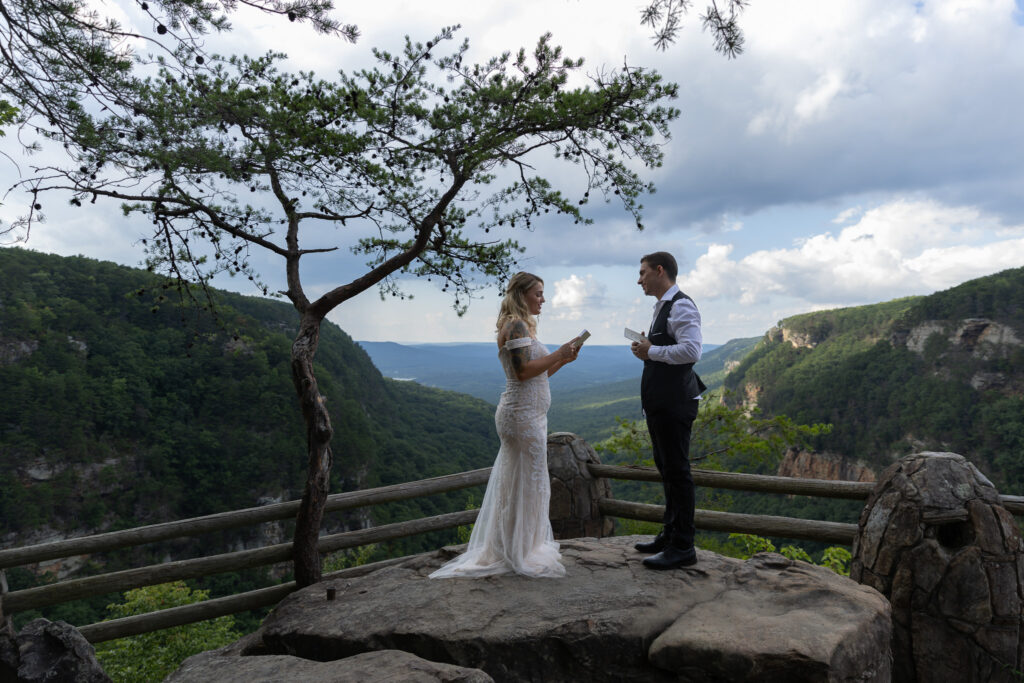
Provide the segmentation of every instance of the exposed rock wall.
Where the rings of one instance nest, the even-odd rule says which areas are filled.
[[[802,450],[795,448],[789,448],[780,463],[777,474],[780,476],[841,481],[874,482],[876,478],[875,472],[870,468],[862,463],[846,459],[839,455]]]
[[[28,340],[6,339],[0,338],[0,364],[4,364],[15,363],[29,356],[37,350],[39,346],[38,340]]]
[[[950,346],[950,350],[969,353],[976,358],[984,360],[1006,357],[1010,351],[1023,344],[1014,328],[985,318],[970,318],[957,321],[927,321],[894,336],[893,343],[897,345],[905,345],[907,349],[922,354],[929,339],[934,335],[941,335]]]

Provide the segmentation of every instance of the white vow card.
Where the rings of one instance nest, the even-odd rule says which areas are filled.
[[[628,339],[632,341],[638,342],[643,341],[644,337],[641,333],[626,327],[624,330],[624,336]]]

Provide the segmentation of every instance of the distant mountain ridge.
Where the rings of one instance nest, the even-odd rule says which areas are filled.
[[[829,422],[834,425],[833,433],[820,439],[819,448],[884,467],[900,455],[921,449],[950,450],[968,457],[1013,494],[1024,491],[1024,267],[973,280],[932,295],[899,299],[879,304],[804,314],[787,318],[769,332],[724,381],[733,402],[757,407],[769,414],[784,414],[801,423]]]
[[[412,380],[425,385],[467,393],[496,404],[505,384],[504,373],[498,360],[496,344],[487,342],[443,344],[399,344],[392,342],[357,341],[367,352],[377,368],[387,377]],[[586,344],[575,362],[554,376],[551,381],[553,390],[571,390],[639,377],[638,362],[631,352],[627,341],[620,345],[606,345]],[[553,350],[556,345],[548,345]]]
[[[549,411],[549,428],[553,431],[573,431],[593,443],[609,436],[616,426],[616,418],[640,419],[639,382],[641,367],[625,342],[620,345],[586,345],[577,360],[551,378],[552,405]],[[505,384],[505,378],[493,343],[420,344],[414,345],[360,341],[361,345],[384,375],[397,379],[411,380],[429,386],[468,393],[496,405]],[[695,367],[711,390],[720,386],[727,368],[738,362],[761,338],[730,340],[726,345],[705,344],[704,357]]]

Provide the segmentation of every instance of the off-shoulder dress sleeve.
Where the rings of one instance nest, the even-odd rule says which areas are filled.
[[[522,337],[507,340],[505,344],[505,348],[510,350],[530,346],[532,343],[532,337]]]

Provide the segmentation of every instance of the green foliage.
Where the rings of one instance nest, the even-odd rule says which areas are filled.
[[[378,544],[371,544],[351,549],[347,549],[330,554],[322,558],[322,570],[323,574],[349,568],[365,565],[382,558],[376,557],[380,554]]]
[[[621,518],[615,520],[617,535],[656,535],[661,531],[662,525],[657,523]]]
[[[750,0],[723,0],[722,8],[713,0],[700,17],[703,30],[713,36],[715,50],[729,58],[734,58],[744,52],[744,37],[739,25],[739,16],[748,4]],[[650,0],[641,10],[641,22],[655,30],[653,41],[658,49],[665,50],[674,42],[683,26],[683,17],[691,7],[691,3],[684,0]]]
[[[802,445],[828,431],[829,425],[802,425],[785,416],[764,418],[756,411],[749,412],[719,402],[712,392],[701,403],[691,442],[691,460],[704,469],[754,473],[775,473],[780,459],[788,448]],[[855,519],[861,508],[856,501],[840,501],[737,492],[697,487],[697,507],[703,509],[845,521]],[[649,435],[644,422],[637,420],[619,420],[614,435],[595,446],[604,462],[611,464],[653,465]],[[663,490],[660,483],[612,481],[614,497],[663,505]],[[619,520],[617,530],[622,533],[643,534],[658,533],[658,525]],[[728,554],[736,553],[730,545],[719,541],[714,534],[697,539],[699,546]]]
[[[741,548],[741,557],[748,558],[757,553],[762,552],[775,552],[776,549],[773,543],[767,539],[751,534],[731,533],[728,538],[739,543]]]
[[[462,526],[457,527],[457,535],[459,543],[468,543],[471,536],[474,524]],[[479,509],[480,505],[473,494],[470,494],[467,498],[464,510]]]
[[[1002,321],[1016,325],[1024,316],[1024,291],[1021,287],[1021,282],[1024,277],[1024,268],[1015,268],[974,280],[917,300],[916,305],[907,311],[898,321],[901,327],[906,327],[929,320],[959,320],[973,318],[985,318]]]
[[[6,0],[0,13],[0,39],[6,47],[0,54],[0,92],[25,109],[25,117],[35,132],[48,137],[73,134],[84,115],[85,103],[90,102],[116,112],[131,112],[135,68],[155,64],[171,64],[182,72],[201,67],[206,57],[207,32],[229,30],[228,16],[238,5],[229,1],[179,0],[150,0],[141,6],[153,19],[140,25],[123,25],[115,16],[122,14],[83,0],[65,0],[58,4],[42,0]],[[344,26],[329,15],[332,3],[321,0],[301,0],[287,4],[287,17],[293,21],[308,21],[314,30],[353,40],[359,35],[355,26]],[[246,5],[278,15],[278,21],[284,21],[282,5],[272,0],[257,0]],[[145,41],[146,50],[138,54],[125,46],[126,34]]]
[[[228,644],[238,639],[242,635],[234,630],[234,620],[230,615],[214,619],[100,643],[96,647],[97,658],[114,683],[144,683],[161,681],[178,667],[189,656]],[[108,605],[108,611],[111,619],[142,614],[203,601],[210,597],[206,591],[190,589],[181,581],[131,590],[124,594],[124,602]]]
[[[14,121],[17,114],[18,110],[7,101],[0,98],[0,137],[4,137],[6,133],[1,127],[8,125]]]
[[[802,561],[825,567],[838,574],[845,576],[849,576],[849,565],[852,556],[848,549],[840,546],[830,546],[822,551],[820,560],[816,564],[811,556],[804,548],[793,545],[785,545],[778,552],[789,559]],[[760,552],[775,552],[777,547],[768,539],[752,534],[730,533],[729,538],[736,552],[724,552],[742,559],[746,559]]]
[[[829,432],[832,426],[824,424],[802,425],[783,415],[768,418],[762,417],[756,409],[750,412],[724,404],[713,394],[706,394],[694,423],[691,440],[691,462],[710,469],[753,472],[776,465],[787,447],[805,445],[813,438]],[[620,419],[614,436],[594,446],[600,451],[609,454],[618,462],[626,461],[634,464],[653,465],[649,432],[644,421]]]
[[[693,428],[690,460],[710,469],[725,469],[727,463],[729,471],[762,471],[766,465],[773,468],[787,448],[805,445],[813,438],[831,432],[831,425],[819,423],[811,424],[798,424],[792,419],[784,415],[762,417],[759,409],[743,411],[709,397],[706,403],[702,401],[701,410]]]
[[[823,551],[822,557],[819,564],[828,568],[840,575],[849,576],[849,569],[852,558],[851,552],[846,548],[838,546],[831,546]]]
[[[811,556],[802,548],[792,545],[785,545],[780,548],[779,553],[791,560],[799,560],[809,563],[813,563]]]

